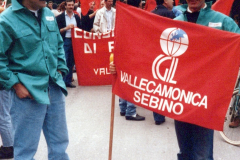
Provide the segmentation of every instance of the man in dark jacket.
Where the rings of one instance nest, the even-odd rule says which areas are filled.
[[[77,15],[73,13],[74,5],[74,0],[66,0],[65,5],[66,11],[61,14],[58,16],[56,18],[61,35],[64,41],[64,47],[66,60],[67,66],[69,70],[69,73],[64,77],[64,81],[66,85],[66,87],[75,88],[76,86],[72,84],[72,77],[74,62],[73,50],[72,46],[71,29],[75,27],[81,28],[81,24],[80,17]]]
[[[171,19],[175,18],[175,15],[172,10],[173,6],[173,0],[156,0],[157,6],[152,12],[151,10],[151,12],[164,17],[171,18]],[[154,112],[153,113],[153,114],[156,126],[157,125],[159,125],[165,122],[165,116],[163,116]]]

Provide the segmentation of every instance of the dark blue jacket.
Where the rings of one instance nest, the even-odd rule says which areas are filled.
[[[175,17],[174,13],[166,8],[166,7],[162,5],[158,5],[152,12],[151,10],[152,13],[165,17],[169,18],[174,19]]]

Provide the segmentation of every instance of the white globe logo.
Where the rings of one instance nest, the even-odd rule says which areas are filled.
[[[186,52],[187,48],[188,48],[189,40],[187,34],[182,29],[176,28],[169,28],[165,30],[164,30],[160,38],[160,45],[164,53],[169,56],[173,57],[177,57],[181,55]]]

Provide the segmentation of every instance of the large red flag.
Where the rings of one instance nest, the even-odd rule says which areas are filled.
[[[212,9],[216,11],[220,12],[228,16],[230,15],[230,13],[234,0],[220,0],[216,1],[212,6]]]
[[[114,60],[116,65],[117,73],[114,77],[113,92],[120,97],[137,105],[169,117],[182,121],[217,130],[222,130],[226,112],[229,104],[236,79],[240,62],[239,54],[240,46],[240,35],[203,26],[196,24],[168,19],[118,2],[116,12],[115,45]],[[126,24],[128,28],[126,31]]]

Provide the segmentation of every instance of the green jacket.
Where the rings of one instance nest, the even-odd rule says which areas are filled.
[[[50,103],[48,95],[48,86],[50,79],[59,86],[61,87],[63,93],[67,96],[67,91],[62,76],[58,71],[59,70],[65,75],[68,71],[65,60],[65,54],[63,48],[63,42],[59,32],[55,18],[52,12],[46,7],[42,9],[41,27],[35,17],[28,9],[24,7],[16,0],[12,0],[12,6],[3,12],[0,16],[0,84],[7,90],[11,89],[14,84],[19,83],[23,84],[38,103],[46,104]]]
[[[232,32],[236,33],[240,33],[240,30],[238,26],[233,20],[233,19],[219,12],[218,12],[211,10],[211,2],[208,2],[206,8],[200,10],[199,16],[196,23],[202,25],[218,29]],[[183,14],[175,18],[176,20],[187,21],[186,12],[188,5],[186,4],[178,7],[177,8],[184,12],[183,13]]]

